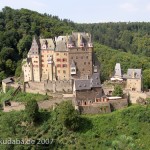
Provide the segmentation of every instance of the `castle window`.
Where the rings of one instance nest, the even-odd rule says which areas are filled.
[[[84,62],[84,65],[86,65],[86,62]]]
[[[58,57],[57,62],[61,62],[61,58],[60,60]]]
[[[67,64],[63,64],[62,67],[67,67]]]
[[[44,62],[43,58],[41,61]]]
[[[90,62],[87,63],[90,65]]]
[[[85,57],[88,59],[88,56]]]
[[[65,58],[62,59],[63,62],[67,62],[67,59]]]
[[[60,53],[56,53],[57,57],[59,54]]]
[[[61,65],[59,64],[57,64],[57,67],[61,67]]]
[[[63,73],[66,74],[66,70],[63,70]]]

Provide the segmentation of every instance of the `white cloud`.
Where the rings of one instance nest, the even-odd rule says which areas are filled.
[[[134,5],[131,3],[124,3],[120,5],[120,9],[128,12],[134,12],[138,10],[138,8]]]

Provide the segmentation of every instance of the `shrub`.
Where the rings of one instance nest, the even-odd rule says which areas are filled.
[[[122,98],[123,94],[123,91],[121,87],[122,86],[116,85],[112,94],[114,96],[121,96]]]

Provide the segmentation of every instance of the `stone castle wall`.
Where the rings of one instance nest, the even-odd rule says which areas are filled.
[[[79,110],[81,114],[99,114],[110,113],[111,112],[110,105],[110,104],[106,102],[107,103],[95,103],[91,105],[79,106],[78,107]]]
[[[146,93],[133,91],[129,91],[128,94],[129,92],[129,99],[131,103],[136,103],[136,100],[140,97],[144,99],[146,99],[148,96]]]
[[[72,92],[72,81],[70,80],[60,80],[58,81],[52,81],[44,82],[45,90],[47,90],[55,92]]]
[[[115,110],[118,110],[124,108],[128,106],[128,100],[126,99],[120,99],[116,100],[110,100],[107,102],[97,102],[93,103],[90,105],[86,105],[78,106],[78,108],[81,114],[98,114],[109,113]]]
[[[25,91],[27,92],[42,93],[46,93],[46,90],[48,90],[52,92],[72,92],[72,81],[70,80],[61,80],[59,81],[50,81],[46,82],[48,81],[42,82],[29,82],[25,84]]]
[[[123,108],[128,107],[128,99],[119,99],[117,100],[109,100],[111,111],[118,110]]]

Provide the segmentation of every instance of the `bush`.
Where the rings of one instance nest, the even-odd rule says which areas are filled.
[[[122,97],[123,95],[123,91],[121,87],[122,86],[116,85],[112,94],[114,96],[118,96]]]

